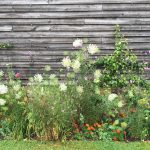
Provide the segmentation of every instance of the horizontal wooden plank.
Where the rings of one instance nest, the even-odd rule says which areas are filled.
[[[8,5],[13,4],[48,4],[49,1],[49,4],[92,4],[107,3],[150,3],[150,1],[148,0],[125,0],[127,1],[121,0],[110,0],[112,1],[108,0],[84,0],[85,1],[77,0],[12,0],[14,1],[10,0],[1,0],[0,3],[1,4],[10,4]]]
[[[29,26],[36,25],[113,25],[120,24],[121,26],[124,25],[149,25],[150,23],[150,18],[109,18],[105,17],[107,18],[97,18],[93,19],[89,18],[71,19],[30,19],[4,19],[6,18],[0,19],[0,25],[31,25]]]
[[[138,18],[140,17],[149,18],[150,14],[150,11],[107,11],[103,12],[101,11],[99,12],[62,12],[58,13],[54,12],[49,12],[33,13],[0,13],[0,19],[10,19],[15,18],[13,19],[21,18],[25,19],[24,18],[28,19],[29,18],[37,19],[44,18],[42,19],[49,18],[66,18],[64,19],[71,18],[101,18],[105,17],[110,18],[117,18],[115,17],[124,18]]]
[[[0,5],[0,13],[18,12],[79,12],[77,11],[82,12],[89,12],[93,11],[93,12],[97,11],[101,11],[102,9],[102,4],[98,4],[94,5]]]
[[[114,37],[114,32],[111,31],[107,32],[106,31],[96,32],[88,31],[90,32],[56,32],[50,31],[48,32],[3,32],[0,34],[0,38],[29,38],[33,37],[31,38],[57,38],[55,37],[61,38],[65,37],[70,38],[68,37],[75,38],[93,38],[110,37]],[[128,38],[129,37],[150,37],[150,31],[139,31],[141,32],[136,31],[132,31],[128,32],[129,31],[124,31],[122,32],[124,36]]]
[[[111,4],[111,6],[108,2],[108,4],[103,4],[103,10],[106,11],[124,11],[122,10],[127,11],[150,11],[150,4],[147,3],[143,4],[123,4],[125,3],[119,4]]]
[[[0,4],[14,5],[17,4],[48,4],[48,0],[0,0]]]
[[[48,24],[46,25],[54,24],[52,25],[60,24],[58,25],[63,24],[74,24],[72,25],[76,24],[80,25],[84,24],[84,19],[79,18],[81,19],[30,19],[32,18],[28,19],[8,19],[2,18],[4,19],[0,19],[0,25],[9,25],[7,24],[12,25],[30,25],[28,24],[33,25],[37,24],[39,25]]]
[[[113,25],[99,25],[101,26],[95,25],[23,25],[25,26],[21,25],[13,25],[13,31],[58,31],[56,32],[65,31],[77,31],[75,32],[80,31],[80,32],[83,31],[113,31],[115,30],[115,26]],[[121,27],[121,31],[146,31],[150,30],[150,26],[148,25],[122,25]],[[1,32],[3,31],[2,29]],[[5,30],[4,31],[5,33]]]
[[[49,4],[85,4],[89,3],[87,4],[91,3],[89,4],[93,3],[91,4],[95,3],[93,4],[106,3],[110,3],[108,4],[115,3],[141,3],[139,4],[144,3],[150,3],[150,1],[148,0],[110,0],[112,1],[108,0],[91,0],[93,1],[89,0],[83,0],[85,1],[77,0],[58,0],[52,1],[54,0],[49,0]]]
[[[22,44],[23,45],[28,44],[32,44],[30,45],[35,44],[33,45],[38,44],[43,44],[41,45],[48,44],[72,44],[72,42],[76,39],[74,38],[67,38],[63,37],[65,38],[41,38],[43,39],[39,38],[20,38],[14,39],[16,38],[10,39],[12,38],[2,39],[0,41],[2,43],[7,43],[5,42],[12,43],[15,47],[15,45],[19,44],[18,45]],[[139,44],[146,43],[150,43],[150,37],[130,37],[126,39],[129,43],[141,43]],[[102,43],[102,38],[89,38],[87,39],[82,39],[84,40],[88,40],[90,44],[91,43],[96,44]],[[115,40],[112,38],[103,38],[103,43],[114,43]]]

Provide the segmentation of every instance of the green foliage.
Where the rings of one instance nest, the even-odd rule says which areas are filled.
[[[141,78],[141,74],[143,73],[144,67],[143,63],[138,62],[136,55],[132,53],[132,51],[128,48],[128,44],[124,37],[121,35],[119,26],[116,26],[115,35],[115,46],[113,54],[112,54],[109,56],[104,57],[103,59],[99,59],[96,63],[96,66],[102,68],[102,72],[103,76],[101,76],[100,85],[102,87],[121,88],[122,88],[129,85],[130,84],[139,85],[143,86],[143,85],[145,81]]]
[[[5,49],[12,48],[12,45],[11,44],[1,43],[0,44],[0,49]]]

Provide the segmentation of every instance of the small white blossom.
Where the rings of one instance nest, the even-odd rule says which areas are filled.
[[[52,70],[51,69],[50,65],[46,65],[44,69],[44,70],[48,72],[48,71]]]
[[[82,94],[83,92],[83,86],[77,86],[76,89],[79,94]]]
[[[93,55],[94,54],[98,52],[99,51],[99,47],[98,49],[97,45],[93,44],[89,44],[88,48],[88,52]]]
[[[3,77],[4,75],[4,73],[1,69],[0,71],[0,77]]]
[[[96,70],[94,73],[94,83],[98,83],[99,81],[99,79],[101,75],[101,71],[100,70]]]
[[[22,92],[17,92],[19,93],[15,94],[15,97],[18,101],[22,96]]]
[[[112,101],[118,97],[118,95],[113,93],[109,95],[108,98],[109,101]]]
[[[79,61],[80,60],[74,60],[72,64],[73,71],[77,73],[78,72],[79,72],[81,64]]]
[[[63,83],[60,83],[60,87],[59,85],[60,91],[66,91],[67,90],[67,86]]]
[[[7,85],[6,87],[3,83],[1,86],[0,84],[0,94],[4,94],[8,92],[8,90]]]
[[[41,74],[36,74],[34,77],[34,81],[38,82],[42,82],[43,78]]]
[[[58,77],[57,79],[55,74],[51,74],[49,78],[50,78],[50,85],[58,85]]]
[[[99,69],[95,71],[94,74],[94,78],[99,78],[101,75],[101,71]]]
[[[2,106],[6,104],[6,101],[4,99],[0,99],[0,106]]]
[[[22,87],[18,84],[14,85],[13,89],[16,91],[20,91],[18,90]]]
[[[71,64],[71,61],[69,57],[68,56],[64,58],[63,57],[62,64],[63,66],[67,68],[70,68]]]
[[[119,108],[123,107],[123,102],[121,101],[118,102],[118,107],[121,107]]]
[[[73,43],[73,46],[76,47],[82,47],[83,43],[84,42],[80,39],[76,39]]]

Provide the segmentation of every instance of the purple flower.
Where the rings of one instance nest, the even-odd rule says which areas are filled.
[[[150,68],[148,67],[143,68],[146,70],[144,71],[150,71]]]

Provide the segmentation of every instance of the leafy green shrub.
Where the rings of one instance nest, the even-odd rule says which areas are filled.
[[[120,31],[120,27],[118,26],[116,26],[115,37],[115,46],[113,54],[112,54],[109,56],[107,56],[102,59],[97,60],[96,64],[95,62],[96,67],[101,68],[102,68],[102,72],[103,76],[101,76],[100,82],[100,86],[103,87],[110,87],[113,89],[119,90],[124,87],[128,86],[130,84],[138,85],[143,86],[144,82],[145,82],[141,76],[144,70],[144,64],[139,62],[138,62],[137,58],[128,47],[128,43],[127,42],[121,34]],[[117,92],[119,91],[114,91]]]

